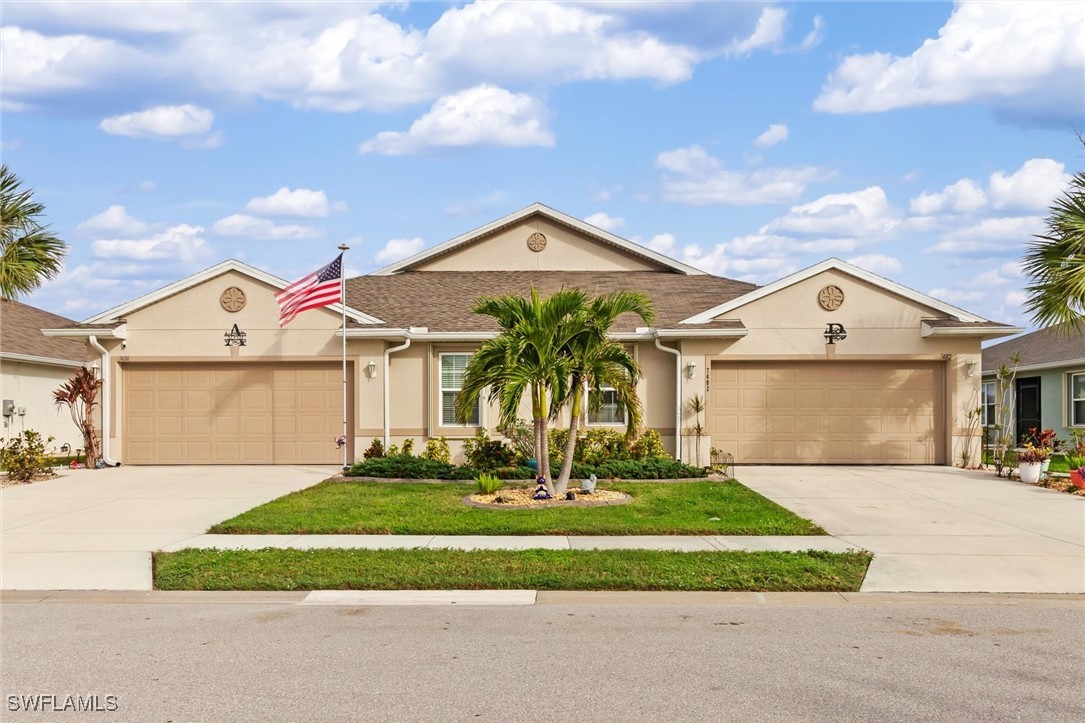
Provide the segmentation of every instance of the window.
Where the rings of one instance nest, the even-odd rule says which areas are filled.
[[[1071,426],[1085,426],[1085,373],[1076,373],[1070,375],[1070,420]]]
[[[456,401],[463,384],[464,373],[471,356],[468,352],[457,354],[450,353],[439,355],[440,376],[440,426],[466,426],[457,420],[455,411]],[[479,404],[477,400],[474,407],[465,424],[473,427],[479,425]]]
[[[982,398],[981,402],[982,408],[982,426],[993,426],[997,423],[996,414],[996,393],[997,383],[992,381],[983,383],[982,388]]]
[[[626,425],[626,410],[619,404],[616,391],[612,388],[602,387],[601,405],[597,411],[588,411],[587,420],[589,424],[603,424]]]

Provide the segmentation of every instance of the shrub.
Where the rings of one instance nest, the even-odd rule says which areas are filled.
[[[574,464],[572,474],[573,478],[586,478],[593,474],[598,478],[609,479],[679,479],[704,477],[706,473],[703,469],[688,465],[668,457],[657,457],[644,460],[619,460],[597,465]]]
[[[512,480],[520,479],[529,480],[534,480],[536,475],[535,471],[529,467],[523,466],[516,466],[514,467],[501,467],[493,469],[493,474],[501,479]]]
[[[658,430],[649,429],[644,431],[638,439],[634,442],[633,449],[633,456],[637,459],[641,460],[667,456]]]
[[[473,479],[474,470],[464,469],[444,462],[403,455],[375,457],[353,465],[346,473],[347,476],[363,476],[387,478],[426,479]]]
[[[421,455],[422,459],[440,462],[447,464],[451,464],[451,456],[450,449],[445,436],[428,439]]]
[[[385,450],[382,440],[378,438],[374,438],[369,446],[363,453],[363,458],[367,460],[375,458],[381,458],[385,456]]]
[[[491,494],[497,491],[503,486],[504,482],[495,475],[486,473],[483,473],[475,478],[476,485],[480,494]]]
[[[508,443],[516,452],[521,460],[529,460],[535,458],[535,448],[534,429],[526,420],[518,419],[512,423],[499,427],[497,431],[507,439]]]
[[[8,478],[20,482],[28,482],[41,475],[51,474],[50,461],[46,454],[46,445],[55,439],[51,436],[44,440],[38,432],[31,430],[25,430],[19,435],[13,437],[5,448],[0,449],[0,464],[6,469]]]
[[[407,438],[404,442],[400,453],[404,455],[413,455],[414,438]]]
[[[516,462],[517,452],[499,440],[490,439],[485,429],[481,429],[476,432],[475,438],[464,441],[464,452],[466,464],[476,469],[489,471],[501,467],[511,466]]]
[[[1085,456],[1068,455],[1065,457],[1069,470],[1076,470],[1085,467]]]

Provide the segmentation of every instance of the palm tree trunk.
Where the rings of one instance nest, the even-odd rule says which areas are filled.
[[[539,392],[540,406],[541,448],[541,458],[539,461],[540,473],[545,478],[548,491],[553,495],[555,492],[551,472],[549,454],[548,423],[548,416],[549,412],[547,402],[545,387],[541,387]]]
[[[559,497],[564,496],[567,491],[575,449],[580,411],[582,400],[582,388],[578,383],[574,389],[571,407],[571,418],[568,437],[559,478],[555,483],[555,494]]]

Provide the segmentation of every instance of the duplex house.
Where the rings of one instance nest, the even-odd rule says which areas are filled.
[[[989,346],[982,353],[983,385],[983,425],[990,426],[996,424],[997,377],[999,368],[1016,369],[1013,386],[1005,401],[1012,404],[1011,425],[1018,443],[1025,438],[1030,428],[1053,429],[1058,439],[1068,439],[1072,429],[1085,433],[1085,335],[1080,331],[1072,332],[1056,327],[1049,327]]]
[[[74,325],[46,330],[50,336],[86,340],[105,372],[104,422],[111,457],[128,464],[333,463],[340,459],[333,441],[340,433],[343,386],[340,357],[344,334],[347,348],[348,458],[356,459],[375,436],[396,444],[445,435],[458,454],[462,441],[483,427],[495,434],[496,411],[483,402],[465,425],[457,422],[452,409],[470,354],[497,331],[492,320],[469,312],[478,296],[578,287],[594,294],[619,289],[639,290],[651,297],[658,316],[650,329],[635,319],[619,318],[612,335],[632,349],[644,371],[639,387],[647,427],[659,430],[669,451],[688,461],[705,463],[710,447],[732,453],[739,463],[952,463],[964,441],[965,410],[979,398],[980,342],[1018,331],[833,258],[762,287],[709,274],[541,204],[534,204],[371,274],[346,280],[346,305],[307,312],[281,330],[274,295],[286,282],[238,261],[227,261]],[[706,401],[701,442],[691,438],[688,403],[696,394]],[[624,426],[619,408],[607,404],[586,419],[588,426]]]

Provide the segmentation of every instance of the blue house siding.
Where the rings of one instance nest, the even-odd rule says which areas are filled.
[[[1057,438],[1068,441],[1072,428],[1085,433],[1085,425],[1072,426],[1071,396],[1072,392],[1071,376],[1075,373],[1085,374],[1085,365],[1079,365],[1037,370],[1018,370],[1017,378],[1022,379],[1039,377],[1041,387],[1041,410],[1042,428],[1055,430]],[[995,375],[989,373],[983,375],[983,383],[996,381]]]

